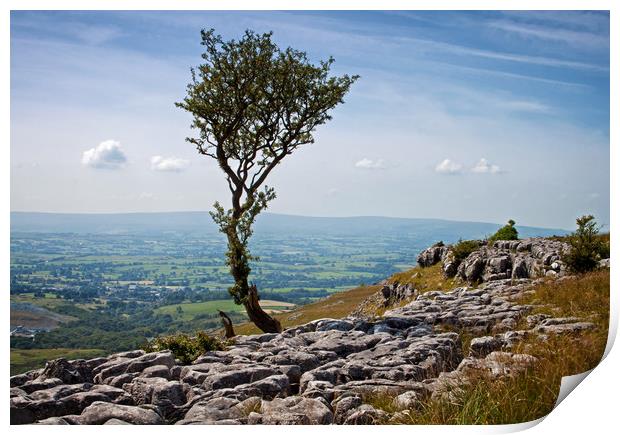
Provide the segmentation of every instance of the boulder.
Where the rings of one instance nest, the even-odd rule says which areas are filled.
[[[93,383],[93,378],[92,367],[84,360],[69,361],[63,358],[59,358],[46,363],[45,367],[40,375],[37,379],[44,380],[53,378],[60,379],[63,384],[74,384],[88,382]]]
[[[242,418],[244,415],[244,409],[240,407],[236,407],[241,401],[234,399],[222,397],[197,402],[191,407],[182,420],[175,424],[194,424],[198,422],[203,423]]]
[[[443,259],[442,270],[444,277],[449,278],[453,278],[457,273],[459,263],[456,259],[452,250],[448,250]]]
[[[145,425],[164,424],[165,422],[161,416],[152,409],[148,409],[138,406],[130,406],[101,402],[95,402],[85,408],[76,420],[81,424],[93,425],[98,424],[103,424],[112,419],[123,421],[135,425]]]
[[[442,242],[438,242],[438,243],[422,251],[417,257],[417,263],[422,267],[429,267],[440,262],[448,250],[448,249]]]
[[[348,416],[344,422],[344,424],[351,425],[372,425],[385,423],[388,419],[388,414],[381,410],[379,410],[368,404],[365,404],[360,406],[356,409]]]
[[[178,381],[169,381],[164,378],[147,378],[137,377],[129,384],[125,384],[124,389],[130,394],[137,405],[150,404],[157,406],[163,416],[166,417],[170,415],[175,411],[176,407],[183,405],[186,401],[186,396],[182,384]]]
[[[420,394],[415,391],[407,391],[395,397],[392,402],[393,407],[399,410],[406,410],[415,408],[420,406],[422,402],[421,399]]]
[[[295,396],[282,399],[278,398],[268,401],[262,401],[261,406],[262,420],[262,424],[331,424],[333,421],[333,413],[323,402],[317,399],[306,398]]]
[[[244,384],[248,384],[265,378],[274,375],[280,374],[276,369],[266,365],[257,365],[253,364],[247,365],[232,365],[227,367],[226,371],[211,374],[210,372],[203,382],[202,386],[207,390],[227,388],[232,388]]]
[[[495,351],[501,350],[504,343],[499,338],[488,336],[483,337],[477,337],[472,339],[470,343],[470,355],[475,358],[483,358]]]
[[[357,408],[362,405],[362,398],[358,395],[347,394],[341,396],[337,399],[332,402],[334,413],[334,423],[339,424],[343,424],[346,420],[355,410]]]

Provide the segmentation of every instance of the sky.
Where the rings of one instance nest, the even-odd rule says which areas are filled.
[[[316,216],[381,216],[437,218],[501,223],[513,218],[517,224],[572,229],[577,216],[593,213],[600,224],[609,225],[610,204],[609,75],[609,15],[605,12],[579,11],[379,11],[183,12],[114,11],[70,12],[11,11],[11,211],[82,212],[120,212],[209,210],[214,201],[230,202],[225,177],[214,161],[200,154],[184,139],[193,134],[190,115],[173,105],[184,98],[192,67],[201,63],[200,28],[213,28],[226,39],[239,38],[245,29],[273,33],[273,40],[282,48],[289,46],[305,51],[313,63],[334,56],[333,74],[360,74],[344,102],[333,111],[333,120],[315,130],[315,143],[304,146],[281,162],[266,182],[277,190],[277,199],[270,204],[270,212]]]

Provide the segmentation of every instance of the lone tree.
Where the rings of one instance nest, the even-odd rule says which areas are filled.
[[[510,219],[505,226],[501,227],[496,233],[489,238],[488,242],[491,244],[496,241],[501,240],[518,240],[518,232],[515,227],[515,220]]]
[[[584,273],[596,268],[599,260],[604,256],[609,257],[601,254],[608,254],[604,241],[599,235],[600,228],[597,224],[593,215],[585,215],[576,219],[577,229],[575,232],[568,236],[567,240],[570,246],[570,250],[563,258],[570,270],[577,273]]]
[[[232,198],[230,209],[225,209],[218,201],[214,205],[215,210],[210,214],[228,241],[227,262],[235,284],[228,290],[237,304],[243,304],[251,321],[264,332],[281,332],[281,323],[260,308],[257,287],[249,283],[250,261],[255,259],[248,250],[248,241],[253,232],[252,227],[256,217],[276,195],[274,189],[265,185],[266,178],[282,160],[301,146],[314,142],[313,133],[316,127],[332,119],[328,112],[339,104],[359,76],[329,77],[333,57],[316,65],[309,62],[305,52],[289,48],[282,50],[271,40],[272,33],[258,34],[248,29],[240,40],[225,41],[212,30],[202,30],[203,63],[191,71],[192,79],[187,88],[187,97],[175,105],[193,114],[192,126],[200,134],[186,140],[195,145],[200,154],[215,159],[225,175]]]

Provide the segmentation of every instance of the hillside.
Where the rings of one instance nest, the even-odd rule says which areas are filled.
[[[460,238],[481,238],[496,231],[501,226],[495,223],[456,221],[434,219],[376,217],[316,217],[263,213],[256,219],[255,234],[313,234],[330,235],[342,237],[355,235],[362,236],[372,233],[404,235],[405,234],[417,236],[427,246],[434,240],[424,240],[430,235],[436,240],[455,241]],[[99,214],[95,213],[83,214],[57,213],[11,212],[11,233],[28,232],[51,233],[108,234],[144,234],[155,233],[216,234],[218,229],[207,212],[132,213],[113,214]],[[566,230],[560,229],[519,226],[519,232],[524,237],[559,235],[566,234]]]
[[[549,413],[555,402],[561,377],[590,369],[599,362],[606,342],[609,317],[609,261],[602,261],[599,270],[583,275],[570,275],[561,258],[568,246],[560,240],[530,239],[481,245],[453,267],[450,247],[432,246],[417,259],[423,267],[391,277],[385,284],[356,288],[279,316],[291,326],[280,334],[240,335],[230,342],[202,341],[203,354],[184,363],[181,340],[168,350],[134,351],[88,360],[55,360],[36,370],[11,378],[11,423],[54,424],[417,424],[422,423],[499,424],[529,421]]]

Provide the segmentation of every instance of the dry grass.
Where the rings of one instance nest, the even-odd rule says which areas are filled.
[[[546,415],[552,410],[557,398],[562,377],[580,373],[594,368],[600,361],[607,342],[609,311],[609,269],[593,272],[563,281],[548,281],[536,286],[533,293],[524,297],[519,303],[542,304],[534,312],[547,313],[559,317],[571,316],[587,318],[596,325],[595,329],[575,335],[550,336],[546,341],[533,337],[521,343],[512,351],[516,353],[527,353],[538,358],[538,362],[531,370],[518,376],[500,381],[492,381],[488,379],[476,379],[451,401],[426,401],[417,408],[404,411],[391,423],[406,424],[508,424],[534,420]],[[392,397],[371,397],[367,402],[393,414]]]
[[[449,290],[456,286],[461,282],[456,279],[446,279],[443,275],[441,266],[441,262],[437,264],[429,267],[416,267],[403,272],[397,273],[388,278],[388,283],[393,284],[397,283],[402,285],[406,284],[410,284],[421,293],[437,290]]]
[[[300,325],[315,320],[323,318],[340,318],[345,317],[351,313],[363,300],[381,289],[381,285],[372,285],[370,286],[360,286],[347,291],[339,292],[313,303],[301,306],[289,312],[276,314],[275,316],[281,323],[284,328]],[[253,324],[248,322],[239,325],[235,325],[235,333],[239,335],[257,334],[262,332]]]
[[[572,316],[583,317],[598,317],[598,325],[607,325],[609,320],[610,276],[609,270],[598,270],[593,272],[575,276],[562,281],[550,280],[536,286],[534,293],[526,296],[517,302],[524,304],[532,304],[537,305],[534,312],[566,317]]]
[[[350,314],[367,298],[381,289],[382,285],[359,286],[350,290],[337,293],[313,303],[301,306],[289,312],[276,314],[274,317],[278,318],[284,328],[300,325],[315,320],[323,318],[343,318]],[[434,290],[449,290],[459,283],[456,279],[446,280],[442,274],[441,263],[427,268],[416,267],[393,275],[387,279],[387,283],[410,284],[421,293]],[[239,335],[257,334],[261,331],[251,323],[235,324],[235,332]],[[374,307],[372,315],[382,315],[385,310],[394,307]],[[403,301],[403,305],[410,301]]]

